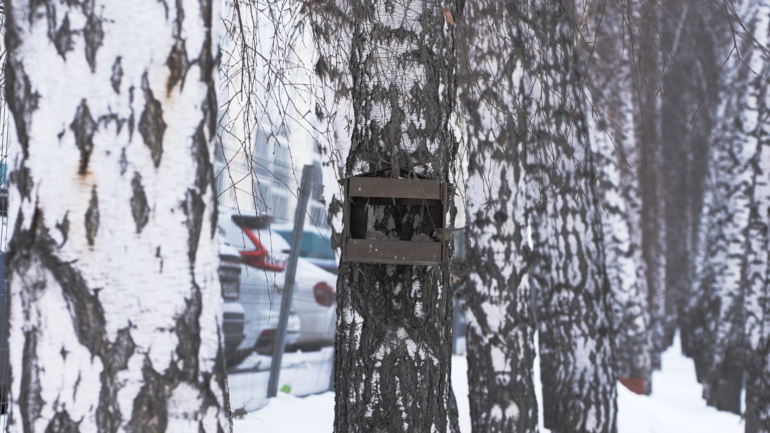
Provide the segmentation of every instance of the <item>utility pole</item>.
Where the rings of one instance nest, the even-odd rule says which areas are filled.
[[[269,378],[267,397],[271,398],[277,396],[278,383],[286,336],[286,331],[295,285],[295,278],[304,227],[305,216],[310,194],[311,184],[314,173],[314,165],[305,165],[303,169],[299,194],[299,201],[295,210],[294,225],[282,296],[279,320],[274,346]]]

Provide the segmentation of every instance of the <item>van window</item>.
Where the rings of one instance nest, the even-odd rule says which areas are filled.
[[[336,260],[335,253],[331,247],[331,243],[329,238],[322,236],[317,231],[304,231],[300,248],[300,257],[321,259]],[[288,230],[275,231],[289,243],[291,243],[292,235],[292,231]]]

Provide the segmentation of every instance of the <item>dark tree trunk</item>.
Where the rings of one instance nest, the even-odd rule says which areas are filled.
[[[641,160],[637,168],[642,194],[642,249],[647,271],[648,300],[650,321],[649,328],[652,345],[651,364],[653,369],[660,369],[660,355],[665,346],[664,338],[666,317],[665,290],[666,273],[665,208],[663,160],[662,112],[663,84],[661,80],[663,65],[658,28],[658,8],[651,2],[643,2],[634,7],[634,12],[639,15],[638,24],[639,34],[635,31],[630,32],[636,36],[632,48],[636,63],[634,90],[637,97],[636,134],[641,153]]]
[[[217,110],[216,93],[219,40],[219,1],[160,3],[152,0],[131,2],[3,2],[7,18],[6,43],[10,52],[5,85],[16,131],[11,151],[9,227],[14,227],[6,259],[10,294],[10,341],[13,381],[9,431],[40,432],[120,432],[171,431],[219,433],[229,429],[226,380],[221,331],[223,301],[217,276],[216,195],[212,165]]]
[[[537,116],[538,103],[527,94],[536,78],[538,55],[531,45],[531,35],[535,30],[527,20],[532,17],[526,10],[526,3],[493,0],[469,3],[458,25],[463,44],[459,90],[463,113],[467,119],[469,139],[469,166],[466,184],[468,257],[471,273],[467,287],[462,295],[467,323],[467,350],[471,419],[474,432],[535,432],[537,428],[537,405],[534,392],[533,373],[535,321],[529,284],[527,233],[527,214],[532,208],[527,192],[526,152],[538,145],[529,128],[528,118]],[[518,67],[522,73],[517,77],[515,73]]]
[[[334,428],[337,433],[362,432],[444,432],[456,430],[457,424],[450,379],[452,344],[452,295],[449,262],[438,266],[418,266],[343,263],[340,268],[337,291],[338,322],[335,347],[335,390],[336,396]],[[351,149],[346,166],[347,177],[376,167],[362,163],[363,153],[369,153],[404,167],[409,167],[408,160],[424,164],[414,169],[433,179],[449,181],[456,155],[457,141],[451,130],[451,116],[455,106],[455,64],[454,27],[445,13],[457,17],[460,5],[448,4],[446,13],[438,2],[410,1],[399,3],[380,1],[352,1],[354,24],[350,62],[353,86],[351,99],[355,116]],[[371,206],[370,229],[382,232],[390,239],[410,240],[412,235],[427,231],[418,207]]]

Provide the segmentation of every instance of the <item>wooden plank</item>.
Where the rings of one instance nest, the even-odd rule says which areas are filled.
[[[370,206],[387,205],[393,205],[395,200],[395,206],[419,206],[434,207],[441,209],[443,205],[441,201],[432,199],[395,198],[389,197],[386,198],[382,197],[352,197],[350,200],[354,203],[364,205],[369,204]]]
[[[437,242],[423,242],[353,239],[348,239],[346,247],[346,260],[350,262],[395,264],[404,265],[437,265],[441,263],[442,251],[442,244]]]
[[[438,180],[418,179],[403,179],[381,178],[351,177],[349,187],[349,197],[356,197],[410,198],[415,199],[438,200],[442,199],[440,184]]]

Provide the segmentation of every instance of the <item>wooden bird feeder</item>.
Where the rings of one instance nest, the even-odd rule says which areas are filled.
[[[438,265],[446,260],[446,241],[417,242],[408,240],[383,240],[365,239],[368,223],[369,206],[389,205],[394,206],[417,206],[425,208],[423,220],[426,234],[437,228],[446,229],[447,197],[447,186],[445,182],[430,179],[410,178],[376,177],[370,174],[342,179],[345,195],[344,214],[345,230],[343,234],[342,251],[343,259],[349,262],[407,265]]]

